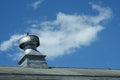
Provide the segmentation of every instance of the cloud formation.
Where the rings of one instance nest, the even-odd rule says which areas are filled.
[[[20,35],[14,34],[16,35],[12,35],[9,40],[5,41],[3,41],[0,45],[0,51],[5,51],[13,47],[14,46],[16,46],[19,39],[23,36],[25,35]]]
[[[35,34],[40,38],[41,46],[37,48],[41,53],[46,54],[48,58],[55,58],[59,56],[61,56],[67,54],[73,53],[73,52],[76,48],[80,48],[80,47],[89,45],[94,41],[96,40],[97,36],[98,33],[104,29],[104,25],[103,27],[102,22],[110,18],[111,16],[111,12],[110,8],[106,8],[96,5],[92,4],[92,8],[98,11],[98,15],[94,16],[95,15],[75,15],[67,14],[60,12],[56,15],[56,19],[52,21],[45,21],[40,23],[36,23],[32,24],[36,27],[30,27],[30,30],[29,30],[31,34]],[[15,45],[13,44],[14,42],[15,44],[18,39],[18,38],[13,36],[7,41],[5,41],[2,43],[1,44],[0,50],[4,51],[7,50],[13,46]],[[8,47],[7,48],[4,46],[8,45]],[[17,56],[18,56],[20,52],[19,51],[18,55],[14,54]],[[17,35],[17,36],[21,37],[21,35]]]
[[[30,5],[35,9],[37,9],[44,0],[38,0],[34,2]]]

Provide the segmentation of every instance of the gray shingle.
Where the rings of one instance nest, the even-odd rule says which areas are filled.
[[[13,66],[15,67],[5,66],[0,66],[0,80],[11,80],[9,79],[14,80],[12,79],[17,80],[27,80],[25,79],[30,80],[42,80],[40,79],[45,80],[120,80],[120,70],[116,70],[104,69],[89,69],[73,68],[51,68],[45,69],[33,68],[21,67]]]

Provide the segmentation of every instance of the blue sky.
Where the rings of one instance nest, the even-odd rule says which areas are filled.
[[[37,49],[43,54],[47,55],[47,61],[49,66],[58,67],[70,67],[91,68],[105,68],[120,69],[120,63],[119,65],[120,57],[120,36],[119,38],[120,30],[120,25],[119,20],[120,22],[120,16],[119,1],[115,0],[60,0],[19,0],[21,1],[15,0],[1,0],[0,3],[0,65],[15,66],[19,65],[17,63],[21,56],[22,55],[24,54],[23,50],[19,49],[18,45],[18,41],[26,32],[30,32],[32,34],[39,36],[41,44],[41,46]]]

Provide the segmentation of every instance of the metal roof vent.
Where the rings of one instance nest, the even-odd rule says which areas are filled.
[[[48,68],[48,66],[45,59],[46,55],[41,54],[36,48],[40,45],[39,38],[38,37],[34,35],[29,35],[27,32],[27,35],[21,38],[19,42],[19,47],[25,51],[25,54],[21,59],[18,64],[21,66],[25,67],[29,67],[42,68]]]

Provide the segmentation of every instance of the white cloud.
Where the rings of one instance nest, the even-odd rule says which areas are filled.
[[[92,8],[99,11],[99,16],[94,17],[93,16],[91,20],[95,23],[97,24],[100,23],[100,22],[105,20],[111,17],[110,14],[111,16],[111,9],[109,7],[103,8],[97,5],[93,4],[92,3]]]
[[[35,9],[37,9],[44,0],[38,0],[34,2],[30,5]]]
[[[98,11],[99,13],[99,14],[95,16],[85,15],[73,15],[67,14],[60,12],[56,15],[56,20],[50,21],[46,21],[39,23],[34,23],[32,28],[31,26],[30,29],[30,33],[35,34],[40,38],[41,44],[41,46],[37,48],[41,53],[46,54],[48,58],[54,58],[63,55],[72,53],[76,48],[80,48],[80,47],[89,45],[94,41],[96,40],[97,36],[98,33],[104,29],[104,26],[100,23],[110,18],[111,16],[111,12],[110,8],[104,8],[100,6],[92,4],[92,8]],[[11,37],[11,39],[2,43],[1,46],[6,45],[9,47],[5,48],[0,47],[1,48],[0,50],[6,50],[11,47],[15,45],[11,44],[18,40],[18,39]]]
[[[16,46],[17,43],[19,39],[23,36],[25,35],[20,35],[14,34],[16,35],[12,35],[10,39],[1,43],[0,46],[0,51],[5,51],[14,46]]]

